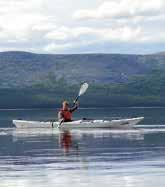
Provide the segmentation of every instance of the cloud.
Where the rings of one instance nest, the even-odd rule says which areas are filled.
[[[75,39],[79,39],[84,36],[91,36],[91,40],[92,39],[92,35],[94,35],[98,34],[98,29],[96,29],[88,27],[76,27],[72,28],[64,26],[58,28],[54,31],[50,32],[47,33],[45,37],[48,39],[55,40],[61,40],[59,41],[66,40]]]
[[[62,26],[64,27],[58,28],[55,31],[49,32],[45,35],[46,39],[50,41],[49,43],[44,46],[43,50],[50,53],[55,52],[61,53],[67,51],[79,51],[80,48],[82,53],[82,49],[86,49],[87,52],[89,52],[89,46],[92,53],[96,49],[101,51],[103,50],[107,51],[108,50],[108,46],[114,46],[114,50],[118,49],[117,48],[117,45],[122,47],[123,49],[123,45],[128,51],[132,51],[133,50],[133,46],[136,46],[135,50],[139,44],[139,48],[145,48],[142,46],[146,46],[148,47],[154,45],[163,44],[165,40],[165,38],[164,33],[160,30],[158,29],[154,31],[156,32],[152,32],[153,30],[148,29],[138,26],[134,27],[126,26],[120,26],[112,28],[104,28],[82,27],[76,27],[72,28],[66,27]],[[149,51],[149,49],[142,50],[146,51],[145,50]],[[131,46],[130,48],[129,50],[129,46]],[[119,47],[118,50],[120,50]]]
[[[98,40],[123,41],[130,41],[134,39],[134,42],[138,36],[139,37],[141,33],[141,29],[139,28],[133,28],[125,26],[126,27],[112,28],[99,28],[81,27],[77,27],[73,28],[63,27],[59,28],[54,31],[47,33],[45,37],[48,39],[56,41],[78,40],[82,40],[86,39],[86,41],[93,40]]]
[[[52,28],[51,22],[52,20],[50,16],[44,13],[43,0],[36,0],[34,1],[30,0],[26,1],[22,0],[23,1],[17,0],[11,0],[9,1],[1,0],[0,4],[1,8],[0,13],[0,26],[1,30],[0,34],[0,38],[6,41],[16,40],[19,42],[23,41],[28,40],[34,35],[38,32]]]
[[[74,13],[73,17],[77,19],[106,19],[104,18],[111,19],[123,19],[127,18],[144,17],[149,16],[149,17],[153,16],[157,16],[161,14],[165,14],[164,11],[165,5],[165,1],[163,0],[125,0],[115,1],[109,0],[111,1],[106,1],[101,4],[100,6],[95,9],[91,9],[79,10]]]
[[[129,27],[125,26],[127,27],[122,27],[111,29],[113,28],[100,28],[80,27],[71,28],[65,27],[57,28],[56,30],[48,33],[44,36],[51,42],[44,47],[44,51],[49,52],[54,52],[52,51],[61,52],[70,49],[77,50],[74,48],[83,48],[81,47],[87,48],[87,46],[93,46],[95,49],[95,45],[99,45],[100,44],[110,42],[108,43],[121,42],[127,43],[126,42],[132,43],[132,41],[135,42],[140,42],[139,38],[142,38],[142,34],[141,29],[140,27],[134,28]]]
[[[143,46],[147,44],[154,43],[154,45],[165,43],[164,31],[165,27],[165,15],[164,11],[165,7],[165,0],[111,0],[107,1],[93,0],[83,0],[85,1],[75,0],[68,1],[62,0],[24,0],[0,0],[0,50],[25,50],[34,52],[61,53],[66,52],[73,53],[95,51],[99,52],[99,51],[103,52],[111,49],[123,51],[128,48],[128,54],[135,49],[131,46]]]

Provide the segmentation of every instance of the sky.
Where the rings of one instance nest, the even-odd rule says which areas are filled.
[[[0,51],[26,51],[40,53],[46,53],[61,54],[65,53],[69,54],[82,53],[116,53],[139,54],[146,54],[165,51],[165,0],[0,0]]]

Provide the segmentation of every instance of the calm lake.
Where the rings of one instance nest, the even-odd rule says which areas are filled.
[[[74,118],[79,119],[85,117],[91,119],[102,119],[121,118],[143,116],[146,118],[139,125],[139,129],[125,130],[76,130],[61,132],[57,129],[15,129],[12,124],[12,119],[41,120],[51,120],[56,119],[57,110],[50,109],[22,110],[0,110],[0,179],[1,177],[0,186],[5,187],[52,187],[56,186],[63,187],[70,186],[74,187],[83,186],[98,187],[102,186],[121,187],[147,187],[164,186],[165,182],[165,108],[101,108],[97,109],[81,109],[75,113]]]

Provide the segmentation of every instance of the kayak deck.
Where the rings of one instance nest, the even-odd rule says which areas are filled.
[[[69,122],[65,122],[59,127],[62,128],[74,129],[77,128],[131,128],[145,118],[143,117],[138,117],[136,118],[121,119],[113,120],[109,120],[111,121],[105,120],[80,120]],[[35,121],[17,120],[13,120],[13,124],[14,124],[16,128],[58,128],[59,122],[53,122],[47,121],[49,122]]]

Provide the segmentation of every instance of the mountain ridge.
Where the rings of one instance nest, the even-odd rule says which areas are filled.
[[[25,51],[6,51],[4,52],[0,52],[0,88],[21,87],[26,87],[34,85],[34,84],[43,83],[53,79],[58,80],[62,79],[66,79],[67,82],[72,84],[79,83],[85,80],[85,81],[92,82],[100,84],[121,83],[125,83],[129,81],[132,77],[146,75],[155,69],[159,69],[165,71],[165,55],[153,54],[146,55],[122,54],[95,53],[89,54],[41,54],[33,53]]]

